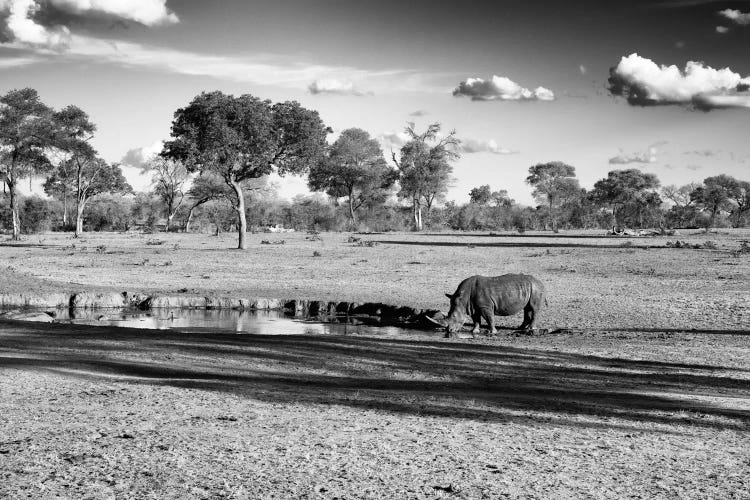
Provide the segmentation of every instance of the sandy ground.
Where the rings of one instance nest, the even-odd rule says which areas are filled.
[[[323,234],[323,241],[306,241],[306,235],[252,235],[250,252],[229,251],[234,236],[95,235],[82,242],[55,235],[0,246],[0,291],[129,290],[176,293],[249,295],[371,301],[445,308],[443,295],[467,275],[532,272],[548,285],[551,301],[540,326],[571,329],[555,335],[517,336],[509,333],[475,340],[426,339],[419,336],[250,336],[169,332],[7,322],[0,323],[0,498],[750,498],[750,363],[748,254],[733,254],[747,234],[679,236],[681,240],[717,242],[717,250],[666,249],[664,237],[631,241],[635,248],[613,239],[426,235],[365,235],[381,245],[355,248],[340,234]],[[261,239],[286,239],[286,245],[259,245]]]
[[[308,241],[309,235],[301,233],[248,235],[249,250],[235,251],[236,235],[128,234],[89,234],[79,241],[64,233],[29,237],[20,244],[0,243],[0,282],[2,291],[30,291],[34,292],[98,290],[231,296],[258,296],[343,301],[367,301],[447,310],[446,292],[453,292],[462,279],[475,274],[494,275],[516,272],[533,274],[548,286],[549,307],[540,318],[541,328],[608,328],[742,330],[750,323],[750,253],[736,254],[742,240],[750,240],[750,230],[734,230],[706,235],[699,230],[672,237],[638,238],[604,238],[601,231],[552,234],[502,235],[402,234],[362,235],[362,240],[380,243],[372,248],[347,243],[348,233],[323,233],[320,241]],[[678,239],[697,245],[709,240],[716,244],[716,250],[673,249],[665,244]],[[522,320],[514,318],[500,324],[515,327]],[[286,241],[283,245],[263,245],[262,241]]]

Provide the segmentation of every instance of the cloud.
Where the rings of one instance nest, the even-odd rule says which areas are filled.
[[[645,151],[627,154],[623,153],[609,159],[609,164],[628,164],[635,163],[650,164],[658,162],[659,147],[667,143],[664,141],[660,141],[649,146],[647,150]]]
[[[64,51],[41,47],[29,48],[17,43],[3,44],[9,48],[27,50],[40,61],[61,60],[68,62],[82,61],[117,65],[192,76],[204,76],[260,85],[273,85],[288,88],[308,88],[310,83],[325,74],[332,79],[345,80],[352,78],[369,82],[388,90],[401,89],[398,82],[407,81],[410,89],[414,83],[413,79],[401,77],[410,72],[403,70],[392,70],[372,71],[343,66],[329,66],[289,60],[279,56],[238,57],[209,55],[112,39],[102,39],[72,34]]]
[[[727,27],[723,26],[716,26],[715,31],[720,34],[725,34],[729,32],[731,30]]]
[[[583,75],[586,75],[587,71],[587,67],[585,65],[581,64],[580,63],[578,70],[579,68],[579,72]]]
[[[411,139],[411,136],[405,132],[386,132],[379,135],[377,138],[383,147],[383,151],[395,151],[399,149]]]
[[[25,66],[39,62],[39,59],[32,57],[13,57],[11,58],[0,58],[0,69],[4,69],[21,66]]]
[[[610,164],[650,163],[657,163],[657,157],[649,152],[640,152],[642,153],[622,154],[618,155],[609,159]]]
[[[621,59],[617,66],[610,69],[609,90],[612,95],[625,97],[629,104],[641,106],[664,105],[682,105],[704,110],[734,107],[750,107],[750,77],[744,77],[728,68],[717,70],[700,62],[688,61],[683,72],[676,66],[658,65],[651,60],[634,53]]]
[[[718,156],[722,153],[717,150],[704,149],[702,150],[698,150],[686,151],[682,153],[685,155],[695,155],[699,156],[708,157]]]
[[[47,47],[55,49],[66,46],[70,38],[70,30],[65,26],[46,27],[36,22],[34,16],[40,8],[35,0],[0,0],[0,7],[9,12],[6,21],[6,31],[11,40],[25,45]]]
[[[467,139],[461,139],[461,151],[468,154],[477,153],[489,153],[501,155],[506,155],[517,154],[518,152],[503,147],[499,147],[496,141],[492,139],[484,141],[483,140]]]
[[[341,80],[331,78],[333,79],[323,79],[314,81],[308,86],[308,90],[312,95],[322,94],[349,95],[360,96],[369,95],[373,94],[358,90],[350,80]]]
[[[429,114],[426,110],[418,109],[420,110],[416,110],[410,113],[409,116],[416,117],[420,117],[425,116]]]
[[[735,23],[736,24],[745,26],[750,25],[750,13],[744,13],[738,10],[734,9],[725,9],[718,12],[719,15]]]
[[[179,19],[176,14],[168,10],[166,6],[166,0],[48,0],[52,5],[67,12],[80,15],[92,12],[108,14],[126,20],[134,21],[147,26],[151,26],[178,23]]]
[[[121,164],[139,169],[143,169],[147,161],[156,155],[160,153],[163,147],[163,141],[157,141],[150,145],[128,150],[120,161]]]
[[[92,13],[109,15],[121,20],[132,21],[151,26],[178,22],[177,16],[166,9],[165,0],[0,0],[0,12],[7,12],[4,31],[10,42],[33,47],[44,47],[61,51],[70,44],[71,32],[68,27],[60,25],[47,25],[39,20],[39,14],[52,7],[71,14],[82,16]]]
[[[523,87],[506,77],[502,77],[494,75],[491,80],[485,80],[481,78],[469,78],[464,81],[460,82],[453,92],[454,96],[464,96],[469,97],[474,101],[505,100],[528,101],[536,100],[547,101],[555,100],[554,93],[550,90],[540,86],[533,91]]]
[[[687,169],[693,171],[701,170],[703,167],[699,165],[688,165],[684,167]]]

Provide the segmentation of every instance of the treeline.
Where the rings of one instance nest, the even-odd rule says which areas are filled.
[[[97,129],[83,110],[71,105],[57,111],[43,104],[34,89],[12,90],[0,99],[0,179],[4,185],[0,200],[0,227],[18,238],[21,233],[68,229],[78,235],[85,231],[112,230],[238,231],[240,249],[245,247],[245,231],[271,225],[293,229],[386,231],[415,229],[498,230],[634,227],[680,227],[747,226],[750,222],[750,183],[723,174],[706,178],[702,184],[663,187],[656,176],[636,169],[612,170],[589,191],[580,186],[573,166],[558,161],[530,166],[526,180],[538,205],[527,208],[516,203],[507,191],[482,184],[471,190],[469,203],[459,205],[444,198],[452,181],[453,164],[460,156],[460,143],[454,131],[444,135],[436,122],[420,133],[410,124],[406,129],[409,140],[387,159],[378,142],[362,129],[345,129],[333,144],[325,142],[329,131],[316,112],[291,101],[275,103],[248,95],[236,97],[218,92],[203,93],[175,112],[170,142],[143,166],[154,180],[150,192],[136,194],[123,176],[119,165],[106,163],[90,144]],[[314,194],[281,201],[266,180],[271,173],[305,175]],[[40,177],[47,197],[18,195],[19,182]]]

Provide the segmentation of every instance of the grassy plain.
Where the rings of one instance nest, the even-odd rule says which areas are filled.
[[[469,275],[527,272],[547,284],[550,305],[541,315],[539,327],[564,331],[545,336],[517,336],[512,333],[472,341],[403,336],[252,336],[167,332],[7,322],[0,326],[0,497],[44,498],[749,498],[750,484],[750,254],[737,252],[750,231],[701,232],[654,238],[604,238],[601,232],[516,235],[391,234],[359,236],[378,246],[354,246],[345,234],[321,234],[322,241],[310,241],[307,234],[251,234],[249,251],[232,250],[236,235],[91,234],[79,240],[56,234],[0,244],[0,292],[108,291],[369,301],[446,309],[444,294]],[[665,243],[679,239],[695,245],[711,240],[717,248],[699,249],[668,248]],[[503,318],[500,324],[512,328],[521,318]],[[285,244],[260,244],[283,239]]]

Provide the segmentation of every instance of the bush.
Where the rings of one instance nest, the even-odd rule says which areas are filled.
[[[49,201],[37,196],[33,196],[28,198],[23,199],[20,204],[19,216],[21,224],[21,231],[28,234],[49,231],[53,224],[55,217],[55,213]]]

